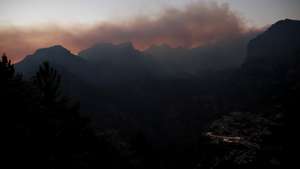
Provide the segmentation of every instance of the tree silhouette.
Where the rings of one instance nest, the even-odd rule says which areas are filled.
[[[61,78],[57,71],[51,67],[49,63],[43,63],[33,79],[33,81],[24,81],[22,77],[15,74],[14,66],[9,60],[5,53],[0,60],[0,101],[1,123],[4,127],[4,131],[2,134],[3,149],[0,149],[5,156],[2,160],[8,163],[10,168],[46,168],[57,169],[61,168],[80,169],[107,168],[134,168],[135,164],[133,161],[127,146],[123,146],[125,143],[121,138],[106,134],[101,136],[90,126],[88,118],[83,117],[79,111],[79,104],[73,104],[71,99],[63,95],[60,84]]]
[[[61,78],[60,76],[54,68],[50,67],[50,66],[49,62],[45,62],[40,66],[39,70],[34,78],[34,82],[35,84],[41,92],[43,97],[46,104],[52,104],[57,102],[61,99],[62,99],[61,95],[60,86]]]
[[[54,68],[50,66],[49,62],[44,62],[40,67],[34,78],[34,84],[40,92],[42,104],[45,106],[46,110],[47,117],[47,122],[50,126],[49,127],[50,132],[55,136],[59,136],[66,137],[64,136],[73,137],[87,136],[92,135],[91,130],[88,125],[89,122],[87,118],[82,117],[79,112],[79,103],[75,102],[75,103],[70,99],[62,94],[61,85],[61,77],[58,73]]]
[[[19,168],[28,164],[33,164],[32,159],[39,161],[39,157],[32,154],[38,154],[36,150],[38,150],[37,141],[41,141],[38,138],[39,133],[43,133],[44,127],[43,121],[41,117],[42,111],[41,105],[39,101],[39,97],[36,93],[31,84],[22,80],[21,76],[16,75],[15,72],[14,66],[4,53],[0,61],[0,101],[1,123],[4,127],[4,131],[2,135],[5,148],[3,148],[3,153],[6,154],[6,159],[2,160],[8,162],[9,162],[11,168]],[[41,157],[44,155],[40,154],[38,155]],[[29,165],[32,167],[34,165]]]
[[[1,72],[0,77],[2,79],[10,79],[14,76],[15,72],[14,66],[13,65],[9,59],[8,61],[8,58],[5,53],[4,53],[1,58],[0,67],[0,74]]]

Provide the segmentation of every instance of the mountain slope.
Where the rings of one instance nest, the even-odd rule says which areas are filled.
[[[38,70],[40,65],[45,61],[49,62],[51,66],[58,70],[62,77],[62,85],[64,93],[67,95],[74,97],[74,99],[80,101],[82,106],[82,110],[93,110],[97,109],[98,101],[102,100],[103,93],[100,93],[95,85],[95,80],[92,79],[95,79],[94,68],[90,66],[88,62],[77,56],[71,53],[70,51],[59,45],[58,45],[47,48],[39,49],[33,54],[28,56],[23,60],[19,63],[15,65],[17,72],[22,73],[25,78],[29,78],[33,77]],[[96,104],[96,100],[98,100]]]
[[[275,68],[279,66],[283,68],[283,66],[288,67],[294,60],[296,56],[300,51],[300,21],[285,19],[287,20],[282,20],[274,24],[265,32],[249,42],[248,48],[248,52],[247,57],[244,64],[245,67],[250,66],[256,64],[264,64],[264,66],[269,66]]]
[[[84,62],[84,61],[72,54],[70,51],[59,45],[58,45],[47,48],[39,49],[33,54],[25,57],[25,59],[20,62],[16,65],[17,70],[21,72],[28,73],[35,71],[36,71],[36,66],[47,60],[47,61],[51,62],[51,64],[59,65],[63,66],[67,68],[72,68]]]
[[[233,89],[230,91],[240,91],[246,100],[245,101],[248,105],[255,104],[259,104],[263,106],[268,104],[272,104],[279,99],[285,97],[289,92],[291,86],[290,81],[297,81],[296,76],[300,76],[297,69],[300,63],[300,21],[285,19],[287,20],[282,20],[274,24],[267,30],[249,42],[248,46],[247,57],[244,63],[238,73],[238,77],[234,78],[239,83],[239,90]]]
[[[170,74],[180,75],[185,74],[195,75],[204,74],[213,71],[217,71],[235,68],[239,67],[242,63],[246,56],[246,49],[248,41],[254,37],[258,32],[252,32],[246,34],[239,37],[232,37],[223,42],[218,42],[199,47],[191,48],[186,48],[180,47],[174,48],[169,46],[165,44],[159,45],[154,45],[144,51],[145,54],[149,56],[153,61],[160,64],[162,71],[165,71]]]
[[[139,83],[147,78],[153,78],[155,73],[155,64],[148,59],[148,58],[143,55],[143,53],[137,50],[133,47],[132,43],[128,42],[129,43],[123,43],[115,45],[108,43],[99,43],[83,51],[79,52],[79,56],[83,59],[89,62],[89,64],[93,65],[97,67],[97,71],[98,77],[102,79],[99,84],[104,84],[108,85],[117,84],[132,83],[134,82]]]

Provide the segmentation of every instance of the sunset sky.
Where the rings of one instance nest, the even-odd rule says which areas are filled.
[[[21,59],[26,55],[32,53],[36,48],[45,47],[56,44],[62,44],[76,53],[80,50],[90,46],[94,43],[104,41],[110,41],[116,43],[126,41],[132,41],[137,48],[143,49],[157,43],[166,43],[172,46],[181,46],[190,47],[199,46],[218,41],[231,37],[239,36],[244,33],[251,30],[269,25],[281,19],[289,18],[292,19],[300,19],[300,0],[183,0],[70,0],[0,0],[0,52],[6,52],[15,62]]]

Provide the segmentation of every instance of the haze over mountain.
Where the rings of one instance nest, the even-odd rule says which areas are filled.
[[[246,51],[247,45],[249,40],[255,37],[259,32],[250,32],[244,35],[234,38],[230,38],[210,45],[206,45],[201,47],[190,48],[176,47],[178,48],[171,47],[166,44],[158,45],[154,45],[144,51],[145,54],[154,61],[158,63],[165,69],[182,72],[189,74],[196,74],[200,72],[207,71],[213,71],[222,70],[230,68],[236,68],[240,66],[243,62],[246,56]]]
[[[300,95],[299,91],[300,21],[287,19],[273,24],[265,31],[256,36],[256,32],[195,48],[171,47],[166,44],[152,46],[144,51],[137,50],[131,42],[121,43],[98,43],[82,51],[77,55],[60,45],[39,49],[14,66],[17,72],[24,75],[24,79],[20,76],[15,75],[15,69],[5,55],[0,62],[0,84],[5,97],[0,97],[2,103],[19,114],[4,113],[7,120],[18,127],[12,127],[12,135],[33,135],[26,144],[34,148],[35,152],[40,152],[38,159],[45,160],[53,165],[62,164],[66,166],[79,163],[89,169],[102,164],[111,168],[118,166],[147,166],[144,168],[204,168],[248,168],[254,166],[266,166],[270,168],[282,168],[286,151],[286,131],[291,131],[286,125],[286,118],[290,118],[297,107],[297,101]],[[38,140],[45,144],[55,141],[53,148],[41,152],[34,141],[36,136],[45,136]],[[79,113],[78,104],[72,105],[60,92],[80,102],[81,108]],[[29,151],[25,148],[21,158],[26,159],[37,156],[24,156]],[[64,149],[71,143],[73,151]],[[11,106],[15,99],[19,106]],[[89,117],[89,126],[86,126],[88,120],[81,117]],[[91,136],[96,140],[82,136]],[[62,89],[57,85],[62,82]],[[99,159],[105,161],[99,164]],[[65,160],[66,156],[71,160]],[[121,163],[115,163],[116,159]]]
[[[243,56],[243,49],[234,45],[245,46],[234,41],[225,48],[223,44],[209,47],[188,49],[184,48],[172,48],[167,45],[155,46],[151,47],[144,52],[137,51],[130,42],[115,45],[110,43],[99,43],[87,49],[80,52],[78,56],[71,53],[66,49],[61,46],[56,46],[38,50],[32,55],[27,56],[24,60],[16,65],[17,70],[24,73],[27,76],[32,76],[34,72],[43,61],[48,61],[62,73],[62,76],[69,85],[64,85],[71,87],[70,94],[76,96],[83,103],[83,109],[95,112],[107,111],[138,112],[145,111],[156,112],[169,111],[170,107],[174,106],[170,97],[185,99],[189,100],[192,95],[209,95],[212,97],[223,97],[232,95],[231,88],[237,79],[242,79],[241,83],[248,83],[254,85],[263,79],[269,79],[283,81],[287,71],[295,61],[295,54],[299,53],[299,21],[289,20],[283,20],[273,25],[265,32],[259,35],[249,42],[247,57]],[[201,99],[196,97],[196,102],[190,100],[190,107],[196,106]],[[246,72],[238,75],[239,77],[231,77],[236,72]],[[228,91],[222,87],[220,85],[228,86]],[[283,76],[279,78],[279,73],[284,71]],[[268,93],[265,87],[261,87],[263,91]],[[176,107],[180,111],[180,102]],[[208,115],[200,114],[201,118]],[[272,73],[263,73],[268,70]],[[243,40],[245,41],[249,38],[248,36]],[[97,104],[100,100],[102,105]],[[147,111],[144,108],[148,107]],[[254,80],[248,80],[254,78]]]
[[[98,43],[89,48],[79,52],[78,56],[72,53],[60,46],[54,46],[49,48],[41,49],[34,53],[33,55],[38,55],[37,57],[33,57],[32,55],[26,56],[24,60],[17,64],[20,71],[29,71],[34,72],[34,66],[28,66],[32,68],[25,68],[29,65],[38,65],[44,60],[48,60],[56,64],[65,65],[66,69],[72,69],[81,71],[82,67],[87,67],[83,64],[90,64],[89,68],[98,67],[96,68],[105,70],[97,73],[106,73],[105,77],[114,76],[113,73],[119,73],[137,74],[142,72],[146,73],[147,72],[157,76],[168,74],[170,75],[191,74],[189,75],[196,74],[202,71],[212,71],[223,70],[229,68],[235,68],[242,64],[245,57],[247,42],[257,34],[257,32],[246,34],[242,37],[239,37],[222,41],[215,44],[194,48],[187,48],[181,47],[173,48],[166,44],[158,45],[154,45],[143,51],[136,50],[131,42],[121,43],[116,45],[111,43]],[[81,74],[84,72],[76,72],[76,74]]]
[[[286,169],[296,161],[291,156],[295,156],[290,149],[295,149],[298,145],[295,132],[297,130],[300,92],[300,0],[294,0],[137,0],[0,0],[0,54],[0,102],[1,122],[3,129],[1,136],[4,166],[11,168],[50,169],[251,169]]]
[[[148,15],[139,15],[130,17],[123,20],[111,20],[104,22],[94,22],[90,24],[84,24],[75,22],[74,24],[60,24],[56,22],[52,23],[41,24],[26,26],[3,25],[0,30],[0,37],[6,40],[0,41],[0,52],[6,52],[14,62],[19,62],[26,55],[33,52],[38,48],[52,46],[56,44],[60,44],[67,48],[74,53],[78,53],[83,50],[99,42],[111,42],[115,44],[131,41],[135,47],[140,50],[146,49],[152,45],[156,45],[164,43],[174,48],[178,47],[191,48],[207,46],[217,43],[226,46],[226,44],[236,40],[241,39],[241,44],[245,43],[243,38],[249,34],[261,31],[261,27],[250,25],[235,11],[227,4],[212,2],[194,1],[196,2],[186,2],[180,7],[166,7],[159,12]],[[16,51],[13,44],[19,44]]]

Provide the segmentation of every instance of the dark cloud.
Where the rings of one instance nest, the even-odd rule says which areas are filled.
[[[173,47],[183,46],[181,47],[190,47],[210,45],[216,43],[237,38],[246,34],[250,31],[245,25],[242,19],[235,13],[231,11],[227,4],[211,3],[194,3],[189,5],[182,9],[170,8],[166,9],[156,16],[138,17],[122,22],[114,22],[98,23],[91,27],[83,25],[70,25],[65,27],[44,25],[43,26],[27,28],[21,27],[12,27],[0,28],[0,52],[6,51],[14,61],[18,61],[27,54],[33,52],[36,48],[44,47],[56,44],[61,44],[74,52],[77,52],[92,45],[92,44],[103,41],[108,42],[118,43],[126,41],[132,41],[136,47],[143,50],[153,44],[165,43]]]

